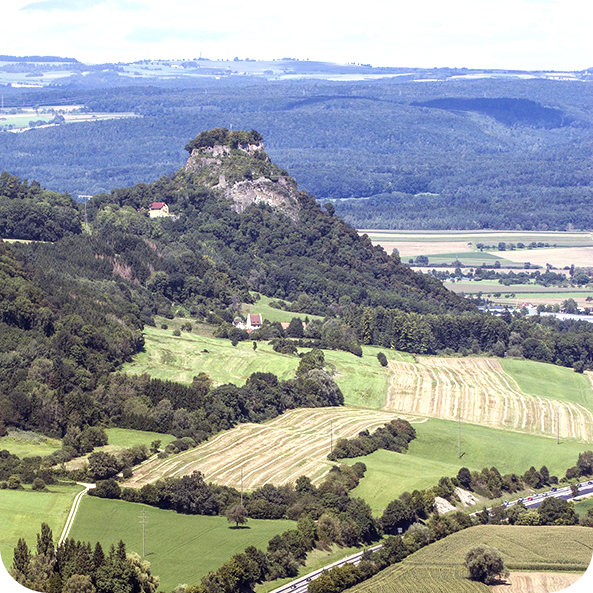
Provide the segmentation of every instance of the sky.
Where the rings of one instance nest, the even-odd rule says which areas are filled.
[[[3,25],[0,37],[0,54],[19,55],[58,55],[92,63],[133,61],[143,59],[187,59],[201,56],[213,59],[248,58],[262,60],[280,59],[286,57],[344,63],[368,63],[374,66],[496,68],[542,70],[581,70],[593,66],[593,46],[591,32],[592,4],[587,0],[366,0],[358,3],[332,0],[166,0],[3,0],[0,14]]]

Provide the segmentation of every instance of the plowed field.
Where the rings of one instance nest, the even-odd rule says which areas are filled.
[[[504,371],[496,358],[457,358],[419,357],[417,363],[389,361],[392,374],[386,402],[386,409],[418,415],[469,422],[523,432],[556,435],[559,427],[560,438],[571,438],[590,442],[593,438],[593,413],[578,403],[529,395],[523,392],[515,380]]]
[[[567,573],[512,572],[504,584],[499,585],[492,587],[492,593],[552,593],[563,590],[575,583],[582,577],[583,574]]]
[[[223,433],[195,448],[163,460],[159,459],[142,466],[124,486],[139,487],[163,477],[187,475],[197,470],[205,474],[205,480],[239,488],[243,472],[243,487],[248,490],[270,483],[277,485],[293,482],[301,475],[308,475],[314,482],[318,482],[333,464],[327,460],[332,437],[334,444],[338,438],[354,436],[364,429],[373,430],[391,420],[404,415],[391,412],[349,408],[316,408],[292,410],[265,424],[244,424]]]

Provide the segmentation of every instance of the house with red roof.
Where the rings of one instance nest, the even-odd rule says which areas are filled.
[[[247,330],[252,329],[258,329],[262,324],[262,318],[261,314],[248,314],[247,317],[246,328]]]
[[[164,202],[153,202],[149,210],[149,217],[152,218],[166,217],[170,215],[168,205]]]

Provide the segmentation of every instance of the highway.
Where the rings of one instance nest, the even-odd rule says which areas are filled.
[[[509,502],[506,506],[509,507],[521,501],[527,508],[538,508],[544,500],[551,497],[566,500],[573,500],[572,492],[570,486],[565,487],[559,488],[555,491],[550,490],[546,492],[535,494],[531,496]],[[593,495],[593,481],[579,482],[579,491],[577,495],[577,499],[582,496],[588,496]]]
[[[273,590],[269,593],[306,593],[309,582],[320,576],[323,572],[337,566],[341,566],[348,563],[356,565],[360,562],[361,558],[365,551],[374,551],[380,549],[382,545],[378,544],[348,557],[335,562],[296,579],[293,581]]]
[[[342,566],[343,564],[350,563],[357,565],[360,561],[362,556],[366,550],[374,551],[380,549],[382,545],[378,544],[341,560],[335,562],[296,579],[271,591],[270,593],[307,593],[308,583],[316,578],[325,571],[337,566]],[[517,499],[504,504],[507,508],[521,502],[528,508],[537,508],[545,499],[550,497],[571,500],[573,499],[572,492],[570,486],[566,486],[542,493],[538,493],[527,497]],[[593,481],[579,483],[579,492],[576,498],[593,495]],[[471,515],[474,515],[482,511],[477,511]]]

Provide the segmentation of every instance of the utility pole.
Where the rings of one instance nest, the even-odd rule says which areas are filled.
[[[333,453],[333,420],[334,419],[330,420],[330,454]]]
[[[243,506],[243,467],[241,467],[241,506]]]
[[[461,397],[459,397],[458,410],[458,459],[461,459]]]
[[[557,406],[557,443],[559,446],[560,442],[560,416],[559,411],[560,413],[559,406]]]
[[[142,548],[143,552],[142,556],[144,559],[145,555],[145,537],[146,519],[147,519],[146,515],[146,511],[144,508],[142,511],[142,516],[140,517],[142,526],[143,539],[142,544]]]

